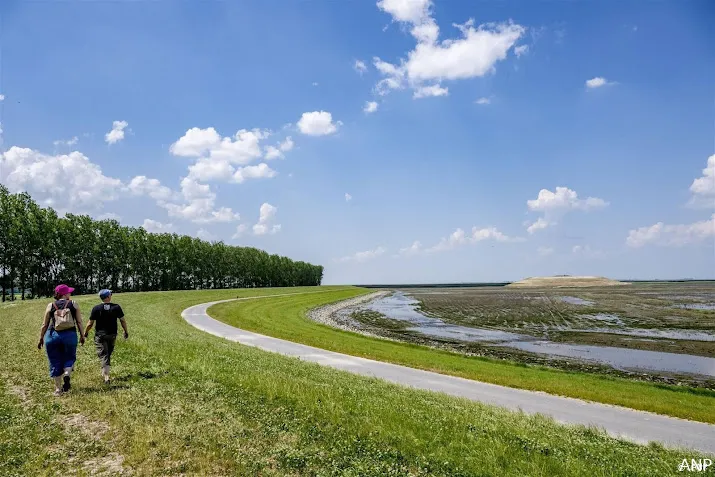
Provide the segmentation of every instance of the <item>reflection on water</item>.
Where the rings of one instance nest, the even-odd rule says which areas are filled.
[[[438,337],[455,339],[465,341],[479,341],[500,342],[525,339],[529,339],[527,336],[514,333],[497,330],[473,328],[441,323],[441,324],[423,326],[408,328],[409,331],[415,331],[427,335]]]
[[[715,304],[709,303],[690,303],[688,304],[677,304],[672,306],[675,308],[689,309],[696,310],[715,310]]]
[[[704,293],[700,295],[663,295],[657,297],[665,300],[710,300],[715,299],[715,295],[708,293]]]
[[[557,298],[560,299],[560,300],[570,304],[577,305],[588,306],[593,305],[593,302],[581,298],[570,296],[562,296]]]
[[[503,345],[535,353],[578,358],[608,364],[617,369],[641,369],[687,373],[693,373],[710,376],[715,376],[715,359],[704,357],[680,354],[587,345],[574,345],[558,343],[553,343],[546,341],[534,341],[530,342],[510,342]]]
[[[691,330],[650,329],[620,328],[602,328],[580,329],[560,327],[559,331],[586,332],[603,333],[623,335],[638,337],[658,338],[662,338],[680,340],[705,341],[715,341],[715,334],[701,331]]]
[[[711,376],[715,376],[715,358],[710,358],[679,354],[609,347],[582,345],[575,345],[538,340],[526,335],[487,328],[477,328],[448,324],[437,318],[427,316],[416,309],[419,302],[401,292],[394,293],[378,299],[359,308],[378,312],[392,319],[406,321],[415,325],[407,329],[429,336],[504,346],[540,354],[577,358],[610,365],[618,369],[637,369],[698,374]],[[637,330],[627,329],[618,333],[640,336],[667,337],[685,336],[689,339],[715,340],[715,336],[705,333],[683,330]],[[606,321],[621,320],[615,315],[588,315],[589,317]],[[593,303],[574,297],[561,297],[572,298],[580,302],[575,304],[589,304]],[[615,329],[607,329],[600,332],[615,332]],[[576,331],[597,331],[595,330],[572,330]]]
[[[456,339],[467,341],[507,341],[525,339],[525,335],[497,330],[476,328],[447,324],[439,319],[426,316],[417,310],[418,301],[399,292],[376,300],[361,308],[381,313],[389,318],[398,320],[407,321],[419,326],[408,328],[409,331],[414,331],[431,336]]]

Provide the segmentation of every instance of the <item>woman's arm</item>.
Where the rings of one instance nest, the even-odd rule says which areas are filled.
[[[82,321],[82,317],[80,309],[78,304],[74,301],[72,302],[76,312],[75,317],[76,324],[78,328],[79,332],[79,340],[82,345],[83,345],[85,341],[84,334],[82,331],[83,330]]]
[[[52,304],[49,304],[46,309],[44,315],[43,320],[43,324],[41,328],[40,335],[37,347],[41,349],[44,343],[44,335],[47,330],[49,326],[50,318],[50,312]]]

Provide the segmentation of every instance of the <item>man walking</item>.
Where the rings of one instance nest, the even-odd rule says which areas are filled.
[[[98,357],[100,358],[102,366],[102,374],[105,384],[110,384],[110,376],[111,356],[113,352],[117,334],[117,320],[118,318],[124,331],[124,340],[128,339],[128,332],[124,314],[120,305],[111,303],[112,295],[112,290],[104,289],[99,292],[99,296],[103,303],[94,306],[89,317],[89,321],[83,336],[87,339],[90,329],[96,325],[94,342]]]

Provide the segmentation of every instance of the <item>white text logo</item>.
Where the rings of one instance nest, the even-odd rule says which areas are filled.
[[[707,470],[712,464],[712,460],[707,458],[702,459],[690,459],[690,463],[687,458],[683,460],[678,467],[678,470],[681,472],[685,471],[694,472],[703,472]]]

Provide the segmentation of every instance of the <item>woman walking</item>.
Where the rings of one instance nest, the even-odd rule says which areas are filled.
[[[38,344],[38,350],[45,346],[49,362],[50,374],[55,386],[54,394],[58,396],[70,390],[71,386],[70,378],[76,358],[76,352],[78,340],[77,330],[80,329],[79,342],[83,345],[85,341],[81,331],[83,328],[79,306],[69,297],[75,289],[65,284],[60,284],[55,289],[55,301],[49,304],[45,310],[43,323]]]

